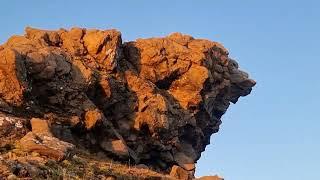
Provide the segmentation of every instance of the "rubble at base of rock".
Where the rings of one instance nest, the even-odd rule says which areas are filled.
[[[131,161],[136,164],[142,164],[157,171],[186,179],[193,178],[196,163],[210,141],[210,136],[219,131],[220,119],[227,110],[231,102],[236,103],[239,97],[248,95],[255,83],[245,72],[241,71],[236,61],[228,57],[228,51],[219,43],[201,39],[195,39],[191,36],[175,33],[163,38],[140,39],[130,42],[122,43],[121,34],[118,30],[96,30],[80,28],[62,29],[56,31],[42,30],[27,27],[25,36],[12,36],[0,49],[0,148],[8,144],[15,144],[23,150],[40,154],[59,161],[63,160],[75,147],[81,147],[106,156],[120,162]]]

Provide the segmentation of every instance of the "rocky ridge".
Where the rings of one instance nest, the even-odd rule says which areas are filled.
[[[8,154],[14,151],[36,153],[43,158],[61,162],[78,154],[74,149],[83,149],[93,155],[99,155],[121,163],[147,167],[162,174],[170,174],[172,178],[185,179],[194,179],[195,164],[209,143],[211,134],[218,132],[221,118],[231,103],[236,103],[239,97],[248,95],[255,83],[246,73],[240,70],[236,61],[228,57],[228,51],[218,43],[177,33],[161,38],[138,39],[131,42],[122,42],[121,33],[116,30],[98,30],[75,28],[69,30],[61,29],[57,31],[41,30],[27,27],[24,36],[13,36],[4,44],[0,46],[0,143],[2,168],[9,165]],[[13,173],[18,176],[33,176],[28,167],[23,175],[18,169],[14,172],[8,168],[3,174]],[[42,178],[49,178],[48,173],[43,173]],[[14,159],[15,164],[20,160]]]

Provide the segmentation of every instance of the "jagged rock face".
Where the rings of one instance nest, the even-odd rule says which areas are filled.
[[[209,141],[211,135],[219,130],[220,118],[226,111],[231,102],[236,103],[239,97],[248,95],[255,84],[253,80],[249,79],[248,74],[238,69],[238,64],[233,60],[229,58],[227,50],[218,43],[189,36],[175,33],[163,38],[139,39],[135,41],[122,43],[121,33],[115,30],[108,30],[104,31],[75,28],[68,30],[49,31],[26,28],[26,34],[22,36],[13,36],[0,48],[0,111],[26,119],[36,117],[48,120],[55,132],[70,132],[68,137],[72,136],[73,140],[66,139],[64,133],[54,133],[56,137],[83,147],[98,151],[102,151],[119,161],[123,161],[132,158],[137,164],[142,163],[161,171],[168,172],[173,165],[177,165],[192,173],[196,163]]]

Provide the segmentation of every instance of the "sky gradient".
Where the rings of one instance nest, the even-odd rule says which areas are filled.
[[[123,40],[127,41],[145,37],[164,36],[174,32],[180,32],[192,35],[197,38],[203,38],[220,42],[230,51],[230,56],[238,61],[241,69],[246,71],[258,82],[250,95],[241,99],[236,105],[232,105],[224,116],[219,133],[212,136],[211,143],[206,149],[197,165],[197,176],[213,174],[219,174],[227,180],[300,180],[304,179],[315,180],[320,179],[320,120],[319,116],[320,86],[319,74],[320,60],[319,50],[320,34],[320,1],[271,0],[267,1],[247,0],[238,1],[222,0],[176,1],[170,0],[152,1],[148,0],[106,1],[87,1],[87,3],[73,0],[31,1],[12,0],[1,2],[0,11],[1,26],[0,31],[0,44],[4,43],[9,37],[15,34],[22,34],[26,26],[47,29],[69,28],[73,26],[104,29],[115,28],[121,31]]]

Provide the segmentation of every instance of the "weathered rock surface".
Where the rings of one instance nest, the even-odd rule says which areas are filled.
[[[12,136],[10,141],[3,141],[6,145],[18,140],[24,149],[41,153],[47,152],[50,157],[61,160],[74,145],[95,152],[103,153],[117,161],[125,162],[131,159],[135,164],[144,164],[160,172],[169,173],[174,166],[176,173],[186,172],[189,179],[193,176],[196,163],[209,141],[212,134],[218,132],[222,117],[231,103],[236,103],[239,97],[248,95],[255,83],[246,73],[240,70],[237,62],[228,57],[228,51],[218,43],[201,39],[195,39],[191,36],[175,33],[163,38],[138,39],[137,41],[122,43],[120,31],[114,30],[95,30],[76,28],[53,31],[26,28],[26,34],[22,36],[13,36],[0,48],[0,119],[0,140],[6,140],[5,136]],[[42,140],[35,144],[35,139]]]

